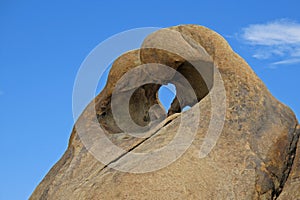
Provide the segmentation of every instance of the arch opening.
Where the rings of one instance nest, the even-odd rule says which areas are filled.
[[[159,100],[163,107],[164,107],[165,113],[170,109],[172,101],[173,101],[176,95],[176,88],[174,84],[170,83],[166,84],[168,85],[164,85],[159,88],[158,95]]]
[[[189,111],[187,110],[191,109],[191,106],[185,106],[182,110],[182,112]]]

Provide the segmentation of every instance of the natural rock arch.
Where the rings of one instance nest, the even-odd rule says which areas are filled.
[[[300,155],[298,139],[300,134],[300,129],[298,121],[292,111],[273,97],[265,86],[242,58],[235,53],[221,36],[207,28],[195,25],[181,25],[167,29],[178,31],[166,35],[164,30],[155,33],[146,39],[141,49],[126,53],[115,61],[110,72],[107,84],[103,91],[95,99],[95,107],[101,124],[107,131],[107,136],[112,142],[129,152],[136,151],[143,153],[156,150],[156,148],[169,143],[180,124],[179,120],[175,119],[162,130],[158,130],[157,134],[147,140],[139,138],[127,137],[117,137],[122,134],[109,134],[121,131],[115,124],[110,107],[111,97],[118,81],[127,72],[141,64],[158,63],[166,65],[184,74],[184,70],[179,68],[187,61],[208,61],[204,58],[194,59],[199,46],[203,47],[222,76],[226,93],[226,115],[224,127],[216,145],[207,157],[199,159],[198,153],[208,126],[210,110],[208,98],[203,98],[198,94],[200,101],[197,105],[201,108],[201,117],[196,136],[190,147],[180,158],[169,165],[159,170],[141,174],[128,173],[119,171],[104,163],[99,162],[87,149],[83,143],[77,129],[79,124],[88,133],[94,133],[93,136],[97,136],[91,104],[85,110],[76,123],[71,135],[68,148],[63,156],[49,172],[33,193],[30,199],[118,199],[122,198],[141,199],[280,199],[299,199],[299,161]],[[145,113],[154,105],[159,104],[156,95],[159,85],[146,85],[138,88],[132,97],[132,102],[138,101],[137,105],[131,104],[135,122],[143,125]],[[121,157],[113,157],[110,161],[114,164]],[[106,149],[98,149],[110,155],[112,153]],[[159,156],[157,163],[167,158]],[[178,107],[174,103],[173,111],[178,111]],[[187,117],[192,116],[192,112],[187,111]],[[198,46],[193,46],[194,42],[190,38],[197,42]],[[192,125],[196,121],[187,121]],[[130,163],[133,168],[137,163]]]
[[[117,84],[126,73],[135,73],[133,70],[143,64],[148,64],[147,70],[144,74],[149,77],[149,74],[165,73],[163,84],[173,83],[176,88],[176,96],[173,101],[170,108],[167,113],[169,116],[175,113],[180,113],[185,106],[191,107],[197,103],[208,94],[213,85],[213,80],[214,64],[212,59],[204,49],[191,38],[187,39],[182,37],[177,31],[164,29],[154,33],[146,38],[143,45],[140,49],[128,52],[119,57],[113,64],[109,74],[106,86],[97,98],[96,106],[97,116],[101,125],[111,133],[117,133],[122,131],[115,122],[111,107],[111,98]],[[146,126],[152,120],[163,120],[166,116],[158,98],[158,91],[162,84],[155,84],[136,85],[136,87],[129,89],[134,91],[124,91],[120,92],[116,95],[121,105],[125,101],[119,96],[127,92],[131,92],[132,94],[129,104],[130,115],[135,123],[140,126]],[[160,66],[154,66],[158,64],[172,68],[183,76],[170,75],[169,72],[161,70]],[[133,80],[139,83],[139,79],[144,79],[143,75],[137,73],[129,80],[125,80],[124,85]],[[172,44],[177,43],[169,47],[167,42],[165,46],[157,45],[161,43],[160,38],[167,38],[172,40]],[[186,52],[193,52],[187,55]],[[197,49],[195,49],[195,45],[198,45]],[[183,45],[185,49],[182,49]]]

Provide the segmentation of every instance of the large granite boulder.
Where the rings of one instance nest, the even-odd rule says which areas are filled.
[[[53,167],[34,191],[30,199],[277,199],[300,199],[300,184],[299,179],[300,167],[299,143],[296,149],[300,131],[296,117],[288,107],[276,100],[244,60],[232,50],[226,41],[218,34],[204,27],[195,25],[183,25],[160,30],[148,36],[140,49],[128,52],[116,59],[110,71],[107,83],[102,92],[89,104],[76,123],[71,135],[68,148],[63,156]],[[176,86],[177,95],[167,113],[161,105],[157,93],[161,85],[172,83]],[[184,106],[192,106],[189,110],[182,112]]]

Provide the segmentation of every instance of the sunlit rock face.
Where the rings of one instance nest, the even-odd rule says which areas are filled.
[[[276,100],[244,60],[234,52],[223,38],[212,30],[196,25],[181,25],[160,30],[149,35],[144,41],[140,49],[127,52],[114,61],[105,88],[87,107],[76,123],[71,135],[68,148],[63,156],[53,167],[34,191],[30,199],[277,199],[300,199],[300,160],[298,139],[300,130],[296,117],[288,107]],[[176,95],[169,110],[165,111],[161,104],[157,94],[160,87],[169,83],[175,84]],[[111,146],[98,142],[103,140],[100,131],[114,145],[124,150],[116,153]],[[206,145],[210,148],[203,157],[200,150]],[[187,112],[181,112],[184,106],[192,106]]]

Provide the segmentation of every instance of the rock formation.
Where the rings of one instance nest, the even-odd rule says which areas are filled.
[[[87,107],[74,126],[67,150],[34,191],[30,199],[237,199],[300,199],[300,147],[298,141],[300,130],[296,117],[288,107],[276,100],[244,60],[232,50],[226,41],[218,34],[204,27],[193,25],[183,25],[160,30],[148,36],[140,49],[128,52],[116,59],[110,71],[105,88]],[[167,113],[161,105],[157,93],[161,85],[172,83],[176,86],[177,95]],[[115,145],[125,150],[114,152],[114,148],[106,144],[99,130]],[[182,108],[187,105],[192,107],[189,111],[181,112]],[[208,133],[212,128],[216,131],[221,128],[220,134],[212,132]],[[159,151],[167,146],[171,147],[164,151]],[[220,103],[216,103],[213,95]],[[128,112],[131,122],[127,119]],[[200,112],[199,118],[194,117]],[[207,148],[201,151],[205,144]],[[222,87],[217,86],[221,83]]]

